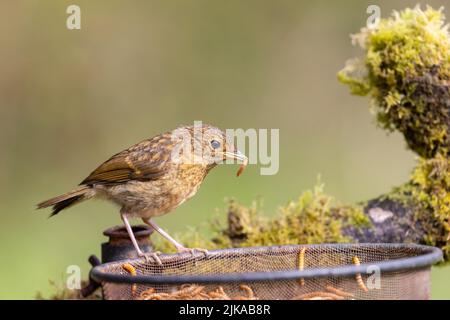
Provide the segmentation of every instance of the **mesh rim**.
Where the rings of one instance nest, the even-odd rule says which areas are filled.
[[[283,280],[293,280],[301,278],[334,277],[342,277],[353,276],[359,273],[364,273],[369,266],[376,265],[381,272],[391,272],[403,270],[412,270],[427,267],[442,260],[443,256],[442,251],[438,248],[424,245],[391,243],[373,243],[343,244],[334,244],[290,245],[278,246],[233,248],[209,251],[207,259],[216,255],[236,255],[255,254],[255,250],[263,252],[278,251],[290,249],[294,250],[302,247],[313,248],[355,248],[359,247],[370,249],[412,249],[416,251],[416,256],[385,261],[367,263],[359,265],[344,266],[332,268],[314,268],[302,270],[295,270],[260,272],[230,273],[224,274],[190,275],[134,275],[110,273],[106,271],[111,266],[128,262],[142,261],[143,258],[129,259],[106,263],[95,267],[90,272],[90,277],[98,282],[120,283],[159,284],[209,283],[244,282],[278,281]],[[175,254],[163,254],[159,256],[164,263],[193,257],[190,253],[177,253]],[[194,257],[204,257],[202,253],[195,253]]]

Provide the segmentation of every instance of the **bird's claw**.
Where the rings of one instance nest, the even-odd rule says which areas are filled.
[[[179,247],[177,249],[179,253],[187,253],[185,252],[192,254],[190,255],[194,255],[196,250],[197,251],[202,252],[205,256],[206,258],[209,254],[209,253],[207,249],[199,248],[193,248]]]
[[[162,265],[162,262],[158,255],[162,253],[158,251],[155,252],[141,253],[140,252],[139,256],[144,258],[147,263],[150,262],[154,262],[158,264],[158,265]]]

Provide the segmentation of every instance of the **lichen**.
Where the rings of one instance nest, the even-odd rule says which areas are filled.
[[[264,246],[275,245],[324,243],[355,242],[353,238],[344,235],[343,230],[350,226],[357,229],[369,228],[371,224],[368,217],[364,214],[362,205],[344,205],[339,203],[332,197],[324,193],[324,184],[318,183],[313,190],[306,191],[300,195],[297,200],[288,202],[285,206],[280,207],[277,215],[270,218],[261,213],[261,201],[255,201],[248,207],[240,204],[234,200],[229,200],[226,223],[221,223],[215,220],[211,223],[211,229],[215,231],[211,240],[206,240],[194,229],[177,238],[185,240],[184,244],[190,247],[201,247],[209,249],[215,249],[233,247]],[[159,240],[156,245],[157,249],[166,252],[170,249]]]
[[[381,20],[377,28],[362,28],[359,34],[353,36],[354,42],[359,44],[365,52],[364,58],[349,60],[345,68],[338,73],[338,79],[349,86],[352,94],[371,96],[372,105],[377,117],[377,121],[380,126],[391,131],[398,130],[403,134],[409,147],[419,155],[426,158],[434,157],[437,153],[448,154],[450,149],[450,137],[449,133],[450,119],[449,113],[450,103],[450,37],[442,10],[435,10],[429,7],[424,11],[418,6],[413,9],[406,9],[401,12],[395,12],[391,18]]]

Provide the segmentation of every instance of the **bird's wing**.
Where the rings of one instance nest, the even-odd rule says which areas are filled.
[[[154,139],[143,141],[126,150],[115,155],[101,165],[95,170],[85,179],[80,183],[85,185],[102,184],[112,185],[125,183],[131,180],[144,181],[148,181],[156,179],[165,173],[167,169],[168,155],[168,151],[164,143],[157,143],[160,141],[151,141]]]

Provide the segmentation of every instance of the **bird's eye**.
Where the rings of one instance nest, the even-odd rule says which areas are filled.
[[[212,140],[211,143],[212,148],[214,149],[218,149],[220,146],[220,142],[216,140]]]

